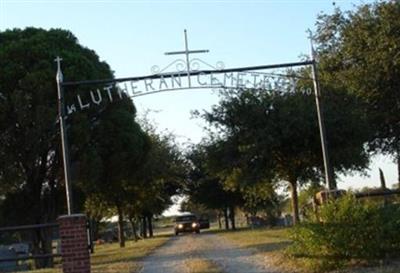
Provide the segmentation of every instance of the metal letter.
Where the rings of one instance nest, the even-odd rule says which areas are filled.
[[[97,101],[94,95],[93,91],[90,91],[91,98],[93,103],[98,104],[96,105],[100,105],[100,104],[102,101],[102,97],[101,93],[99,89],[95,90],[97,91],[98,100],[97,98]]]
[[[252,75],[254,80],[253,83],[253,88],[257,89],[256,88],[260,85],[257,83],[257,78],[259,75],[260,74],[254,72],[250,74]]]
[[[178,73],[176,78],[173,74],[171,77],[172,87],[175,88],[175,84],[174,83],[178,84],[177,85],[177,87],[182,87],[181,75],[179,74]]]
[[[144,80],[146,92],[150,91],[149,90],[148,87],[152,88],[151,89],[151,91],[154,91],[155,90],[152,85],[153,80],[151,78],[150,80],[149,78],[150,82],[147,81],[149,80],[147,79]]]
[[[90,103],[84,104],[82,102],[80,95],[77,95],[77,100],[78,98],[79,105],[81,109],[81,110],[85,108],[89,108],[90,107]]]
[[[233,74],[234,73],[224,73],[224,85],[225,87],[229,86],[230,87],[234,87],[234,82],[235,78]],[[231,81],[230,85],[227,85],[227,79],[231,79]],[[230,74],[230,76],[227,75]]]
[[[237,75],[237,86],[235,87],[240,88],[244,88],[245,86],[245,84],[243,82],[243,76],[244,76],[248,73],[242,72],[238,72]]]
[[[165,78],[161,76],[160,79],[159,90],[162,90],[163,88],[162,85],[165,85],[165,88],[163,89],[168,89],[169,88],[167,83],[165,79],[163,79]]]
[[[137,82],[138,81],[131,81],[130,83],[132,92],[132,96],[135,96],[135,94],[140,94],[143,92],[141,91],[136,91],[135,89],[139,88],[137,87],[139,86],[133,84]]]
[[[123,95],[124,93],[127,97],[129,93],[128,88],[125,82],[124,84],[124,88],[118,87],[117,86],[117,91],[120,98],[121,99],[123,99]]]
[[[110,102],[113,102],[113,100],[112,96],[111,91],[113,87],[114,86],[110,85],[103,88],[103,89],[107,91],[107,94],[109,98]]]
[[[207,82],[201,82],[200,80],[200,76],[202,76],[206,75],[206,74],[202,72],[197,75],[197,80],[198,84],[202,86],[206,86],[207,84]]]
[[[78,111],[76,109],[76,108],[75,104],[70,105],[72,106],[67,106],[67,113],[68,115],[73,113],[74,112]]]
[[[208,74],[210,75],[210,86],[220,86],[221,84],[218,78],[215,77],[214,74],[210,73],[212,74]]]
[[[289,81],[289,92],[294,93],[296,92],[297,87],[298,79],[294,78],[291,78]]]

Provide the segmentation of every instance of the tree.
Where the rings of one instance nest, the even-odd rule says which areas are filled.
[[[105,62],[101,62],[95,52],[79,44],[77,39],[71,32],[58,29],[47,30],[32,28],[27,28],[23,30],[17,29],[0,32],[0,144],[0,182],[5,201],[10,207],[1,211],[12,213],[15,217],[3,217],[3,225],[37,224],[54,221],[59,214],[65,211],[65,200],[62,194],[64,187],[61,172],[59,129],[57,122],[57,96],[55,78],[56,67],[53,60],[57,56],[61,56],[67,66],[64,71],[66,80],[109,78],[113,76],[109,66]],[[35,233],[32,238],[35,253],[42,252],[40,248],[51,247],[45,236]],[[86,113],[76,115],[77,119],[86,120]],[[37,260],[37,267],[46,265]],[[76,146],[77,140],[71,139],[71,144]],[[80,87],[75,91],[82,91],[87,89]],[[76,123],[72,127],[80,127]],[[81,135],[87,134],[81,130]]]
[[[210,156],[210,152],[216,147],[212,144],[204,144],[193,147],[187,156],[190,162],[191,166],[189,177],[185,188],[185,192],[188,196],[190,202],[203,205],[205,208],[215,210],[222,210],[225,218],[225,228],[229,229],[229,218],[231,222],[232,229],[235,229],[235,208],[243,203],[242,194],[235,188],[228,188],[224,187],[223,181],[214,171],[214,164],[213,160]]]
[[[281,212],[280,207],[281,199],[276,192],[272,183],[267,183],[263,181],[259,181],[253,185],[246,186],[243,191],[243,195],[244,203],[243,208],[246,212],[250,213],[251,216],[255,216],[259,213],[263,213],[267,217],[269,224],[274,224],[275,220],[279,217]]]
[[[369,142],[371,150],[391,155],[397,162],[400,182],[400,122],[399,100],[400,80],[399,72],[400,68],[400,20],[400,3],[396,1],[377,1],[376,3],[359,5],[355,10],[346,12],[336,9],[332,15],[324,14],[319,17],[317,23],[317,31],[315,37],[318,47],[318,53],[321,64],[322,80],[332,85],[338,86],[359,97],[365,103],[364,109],[368,116],[372,135]]]
[[[83,181],[82,185],[89,194],[98,196],[97,198],[116,210],[118,217],[118,235],[120,247],[125,247],[124,226],[124,208],[131,200],[131,190],[135,185],[135,180],[143,165],[150,147],[150,142],[148,136],[135,121],[136,110],[131,100],[127,97],[108,106],[101,114],[98,120],[98,124],[94,127],[91,141],[86,145],[88,149],[92,151],[89,157],[85,157],[82,162],[83,176]],[[94,169],[96,173],[90,171]]]
[[[101,223],[104,218],[109,218],[115,215],[115,211],[105,202],[101,198],[100,196],[96,195],[91,195],[86,198],[84,206],[85,212],[88,217],[92,222],[93,234],[93,239],[96,240],[99,238],[99,231]]]
[[[144,230],[144,235],[147,236],[147,228],[152,238],[153,232],[152,219],[154,215],[159,215],[172,204],[172,196],[180,193],[183,184],[187,176],[187,169],[186,162],[172,134],[160,134],[156,132],[154,127],[145,120],[143,126],[147,132],[151,144],[151,148],[143,166],[137,176],[137,180],[142,186],[141,190],[142,192],[139,206],[134,210],[139,209],[142,218]]]
[[[227,179],[243,185],[251,185],[261,181],[268,183],[275,183],[279,181],[287,181],[290,187],[294,224],[299,221],[298,197],[297,190],[300,183],[321,179],[323,166],[314,100],[311,96],[305,96],[299,92],[268,92],[264,90],[238,90],[224,93],[221,101],[203,116],[208,122],[219,130],[221,137],[225,142],[225,149],[221,149],[215,158],[223,159]],[[363,146],[366,140],[365,123],[362,115],[358,112],[357,101],[340,90],[333,89],[328,86],[323,86],[326,93],[325,119],[331,156],[331,163],[337,173],[344,173],[354,170],[362,170],[368,164],[368,155]],[[304,85],[310,85],[310,81],[299,82],[299,86]]]

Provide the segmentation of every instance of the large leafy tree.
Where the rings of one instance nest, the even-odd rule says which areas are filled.
[[[46,189],[53,193],[61,185],[60,175],[60,145],[57,120],[57,90],[55,80],[55,56],[62,55],[67,66],[65,70],[66,78],[72,80],[76,79],[113,77],[108,64],[100,61],[97,55],[92,51],[80,45],[72,33],[62,30],[48,30],[28,28],[24,30],[17,29],[5,31],[0,33],[1,46],[0,51],[0,88],[1,92],[0,107],[1,144],[0,151],[0,178],[3,189],[3,194],[12,193],[20,193],[24,195],[24,204],[27,208],[13,213],[18,216],[12,224],[29,223],[38,223],[54,219],[61,208],[55,214],[49,215],[49,207],[41,202],[43,195]]]
[[[94,51],[80,45],[77,39],[71,32],[58,29],[47,30],[32,28],[8,30],[0,32],[0,176],[1,194],[4,199],[1,210],[4,215],[2,224],[36,224],[54,220],[60,213],[65,212],[65,203],[60,152],[59,127],[57,123],[57,90],[55,80],[55,67],[54,59],[57,55],[63,57],[65,66],[64,72],[66,80],[92,79],[113,77],[112,72],[107,64],[101,61]],[[38,247],[48,245],[41,234],[35,233],[32,239],[35,247],[35,251],[39,251]],[[89,134],[78,123],[74,123],[74,130],[82,136]],[[76,114],[76,121],[90,120],[87,114]],[[72,146],[78,148],[76,134],[69,136]],[[88,89],[80,87],[74,91],[83,91]],[[68,119],[69,127],[72,120]]]
[[[315,37],[317,42],[319,57],[323,74],[322,80],[332,85],[341,86],[346,90],[356,95],[365,102],[365,110],[369,118],[370,127],[373,133],[370,142],[370,148],[375,151],[390,154],[397,161],[400,181],[400,92],[400,19],[400,1],[380,1],[372,4],[362,4],[352,11],[346,12],[336,9],[334,13],[329,15],[325,14],[321,15],[317,22],[317,31]]]
[[[96,126],[94,126],[91,139],[85,146],[88,151],[86,157],[81,157],[80,165],[81,169],[81,182],[82,186],[89,195],[105,204],[116,211],[118,216],[118,230],[120,246],[125,247],[124,228],[124,208],[131,200],[132,191],[136,190],[135,179],[140,171],[146,159],[147,154],[150,148],[150,143],[149,138],[141,128],[139,124],[135,122],[136,109],[129,98],[125,98],[110,105],[100,114]]]
[[[314,100],[313,96],[304,96],[301,92],[287,93],[267,92],[263,90],[239,90],[225,93],[219,104],[214,107],[211,112],[205,114],[204,118],[218,129],[225,149],[216,150],[216,158],[222,158],[220,168],[225,173],[226,181],[233,181],[240,184],[249,185],[262,181],[269,183],[280,181],[287,181],[290,187],[294,222],[298,222],[299,217],[297,189],[300,183],[321,179],[322,165],[321,149]],[[336,173],[345,173],[352,170],[362,170],[368,164],[368,155],[363,147],[368,135],[366,131],[362,113],[359,113],[356,100],[340,91],[324,86],[326,103],[325,114],[331,161]],[[306,80],[303,84],[308,85]]]

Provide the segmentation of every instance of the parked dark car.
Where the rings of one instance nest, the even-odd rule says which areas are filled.
[[[200,229],[209,229],[210,227],[210,223],[208,217],[203,215],[203,216],[200,217],[198,221],[199,221]]]
[[[178,233],[189,232],[193,232],[200,233],[200,225],[198,221],[196,216],[192,214],[188,214],[190,215],[184,215],[176,217],[174,230],[176,235],[180,234]]]

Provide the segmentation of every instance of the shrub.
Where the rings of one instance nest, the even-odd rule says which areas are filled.
[[[313,259],[326,269],[330,269],[342,266],[344,261],[348,261],[352,259],[367,260],[380,259],[399,254],[400,248],[400,206],[397,204],[382,206],[378,204],[363,204],[352,196],[350,195],[331,201],[321,207],[319,221],[310,219],[292,229],[291,235],[293,242],[292,246],[288,250],[291,255],[306,257]]]

